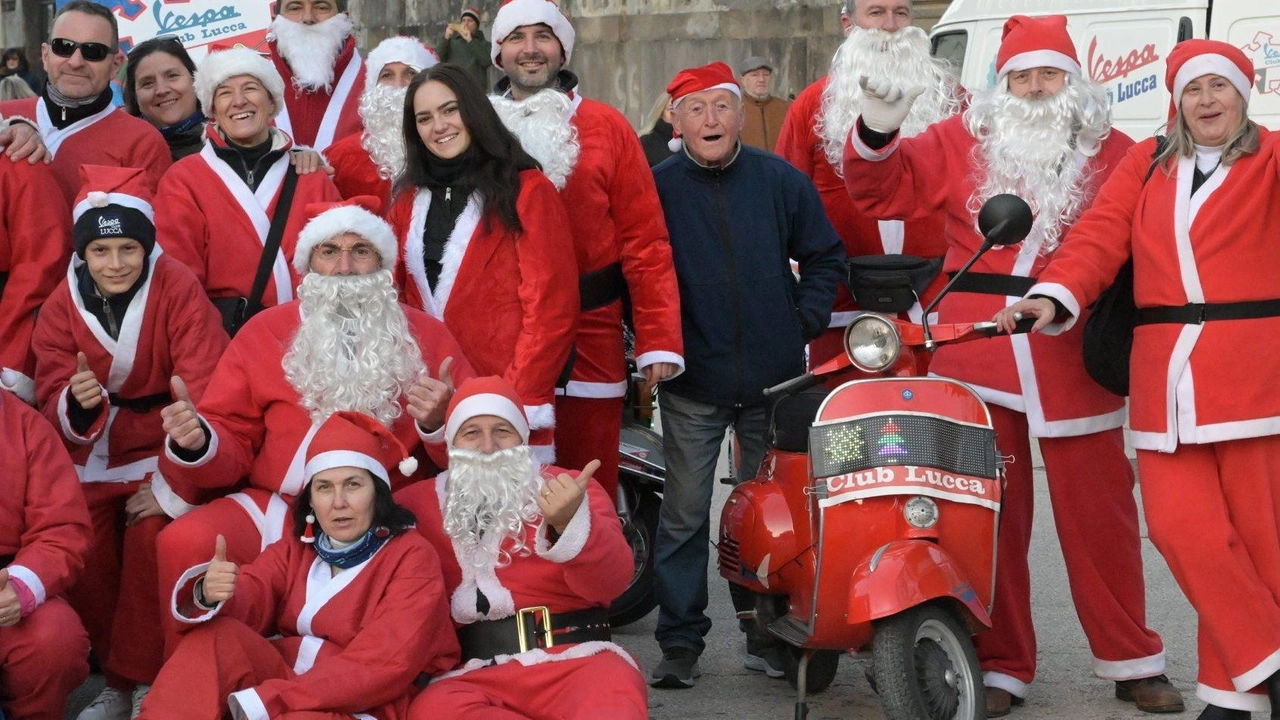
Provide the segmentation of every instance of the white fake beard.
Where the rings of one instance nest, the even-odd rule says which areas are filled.
[[[451,447],[449,451],[449,469],[443,513],[443,529],[455,544],[459,562],[465,562],[477,567],[507,566],[514,555],[528,553],[525,530],[541,518],[537,497],[543,485],[539,465],[534,462],[529,446],[520,445],[491,453]],[[508,548],[502,546],[509,540],[513,542]]]
[[[1058,247],[1062,232],[1080,216],[1090,199],[1090,177],[1076,153],[1092,157],[1110,130],[1110,117],[1103,90],[1068,74],[1066,86],[1056,94],[1042,99],[1023,99],[1009,93],[1004,81],[974,97],[965,115],[966,126],[978,142],[974,165],[983,178],[967,206],[976,215],[984,201],[1002,192],[1018,195],[1030,204],[1035,220],[1021,252],[1047,254]]]
[[[522,101],[495,95],[489,97],[504,125],[519,139],[524,150],[540,164],[543,172],[559,191],[563,189],[579,158],[580,146],[576,128],[570,123],[574,110],[572,100],[565,94],[555,89],[547,89],[538,92]]]
[[[361,137],[361,144],[377,167],[379,176],[388,180],[395,178],[404,170],[406,154],[402,124],[407,87],[397,87],[380,83],[365,90],[361,97],[358,109],[365,129]]]
[[[327,92],[331,92],[334,79],[334,64],[353,28],[353,24],[346,13],[339,13],[328,19],[312,25],[308,25],[277,16],[271,23],[271,35],[276,40],[278,49],[292,71],[294,87],[302,90],[315,91],[323,88]]]
[[[410,331],[404,311],[398,303],[390,271],[383,269],[367,275],[349,276],[324,276],[314,272],[305,275],[297,291],[303,320],[282,362],[286,378],[299,394],[301,404],[317,424],[338,410],[364,412],[388,426],[403,412],[398,400],[420,374],[427,371],[418,345]]]
[[[900,130],[903,137],[915,136],[934,123],[954,115],[961,107],[960,88],[947,62],[931,56],[928,37],[920,28],[912,26],[893,32],[855,27],[834,55],[830,68],[815,131],[823,141],[827,159],[838,174],[842,175],[842,157],[847,138],[863,108],[864,95],[859,83],[861,78],[890,78],[906,87],[925,87],[925,92],[917,98]]]

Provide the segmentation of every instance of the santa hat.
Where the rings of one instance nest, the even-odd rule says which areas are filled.
[[[370,88],[376,85],[381,72],[387,64],[398,62],[408,66],[416,72],[433,66],[439,62],[438,57],[434,51],[424,46],[417,38],[402,36],[386,38],[370,52],[365,60],[366,68],[365,88]]]
[[[1004,24],[1001,43],[996,60],[996,74],[1002,80],[1010,73],[1041,67],[1053,67],[1078,76],[1082,72],[1075,46],[1067,30],[1067,19],[1063,14],[1034,18],[1023,15],[1014,15]]]
[[[670,96],[672,108],[676,107],[684,97],[694,93],[717,89],[727,89],[741,99],[742,95],[741,88],[731,68],[724,62],[716,61],[704,66],[682,70],[676,74],[667,87],[665,92]],[[667,145],[672,152],[678,152],[682,146],[679,131],[673,129],[673,138]]]
[[[83,259],[87,245],[95,239],[118,237],[131,238],[141,243],[146,255],[150,255],[155,245],[154,211],[151,203],[152,195],[149,179],[144,170],[137,168],[113,166],[83,165],[79,169],[81,185],[73,210],[73,241],[76,254]]]
[[[391,485],[389,468],[395,468],[407,478],[418,469],[418,461],[406,449],[403,443],[387,428],[370,415],[352,411],[339,411],[328,417],[316,432],[307,448],[304,475],[308,482],[319,472],[339,467],[354,467],[366,470],[389,486]]]
[[[478,25],[481,21],[480,11],[475,8],[468,7],[463,9],[460,14],[459,19],[460,21],[469,16],[473,18]]]
[[[561,11],[553,0],[506,0],[499,9],[494,18],[492,29],[491,48],[491,59],[495,66],[501,68],[500,52],[501,44],[512,31],[519,27],[542,24],[549,26],[563,48],[564,63],[568,64],[571,58],[575,39],[575,32],[569,20]]]
[[[1246,101],[1250,99],[1255,77],[1255,68],[1247,56],[1238,48],[1228,43],[1214,40],[1192,39],[1177,43],[1167,57],[1166,84],[1171,93],[1172,102],[1177,106],[1187,84],[1199,77],[1209,74],[1218,75],[1228,80]]]
[[[520,399],[514,389],[502,378],[495,376],[469,378],[458,387],[448,407],[446,419],[445,436],[447,444],[452,448],[454,437],[461,426],[472,418],[485,415],[497,416],[509,422],[519,434],[523,443],[528,443],[530,431],[529,423]]]
[[[310,203],[304,208],[308,221],[299,234],[293,258],[294,269],[302,276],[309,272],[311,255],[316,246],[343,233],[354,233],[369,242],[380,255],[381,269],[394,271],[397,257],[397,243],[394,232],[390,225],[375,213],[382,202],[376,197],[364,195],[339,202]]]
[[[258,79],[271,97],[274,105],[273,118],[284,106],[284,81],[271,61],[255,51],[241,45],[230,48],[213,48],[198,66],[194,81],[194,89],[204,114],[209,117],[213,117],[213,97],[217,87],[231,78],[247,74]]]

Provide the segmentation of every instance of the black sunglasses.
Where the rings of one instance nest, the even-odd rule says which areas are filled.
[[[63,38],[53,38],[49,43],[51,51],[56,55],[63,58],[71,58],[78,48],[84,60],[91,62],[98,62],[106,59],[112,52],[111,48],[106,44],[94,42],[81,43]]]

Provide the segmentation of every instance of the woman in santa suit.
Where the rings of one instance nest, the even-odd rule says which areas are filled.
[[[460,67],[443,63],[419,73],[408,87],[404,118],[407,160],[388,219],[401,245],[407,277],[401,278],[404,301],[443,320],[479,375],[499,375],[513,386],[523,401],[534,434],[529,443],[542,462],[553,460],[554,391],[572,347],[578,310],[577,269],[566,211],[556,190],[500,120],[481,87]]]
[[[211,562],[188,569],[174,587],[171,606],[174,616],[191,627],[159,676],[138,717],[154,720],[217,720],[229,713],[250,720],[304,716],[312,720],[355,718],[404,719],[419,675],[440,675],[457,662],[460,651],[451,625],[439,559],[429,543],[413,530],[414,514],[392,501],[390,472],[411,473],[416,464],[393,434],[368,415],[343,411],[326,419],[308,448],[305,467],[308,483],[292,507],[294,534],[272,545],[251,564],[241,567],[226,560],[226,541],[218,535]]]
[[[1130,419],[1149,534],[1199,615],[1199,697],[1208,703],[1201,720],[1247,719],[1253,710],[1280,717],[1280,467],[1280,395],[1270,389],[1280,369],[1273,339],[1280,335],[1280,250],[1273,231],[1280,223],[1280,135],[1251,122],[1246,114],[1254,79],[1254,65],[1237,47],[1217,41],[1191,40],[1178,44],[1169,55],[1166,81],[1177,106],[1163,148],[1152,138],[1133,147],[1024,298],[995,317],[1006,330],[1022,317],[1036,316],[1036,328],[1051,334],[1066,331],[1111,282],[1125,261],[1132,259],[1138,320],[1131,355]]]

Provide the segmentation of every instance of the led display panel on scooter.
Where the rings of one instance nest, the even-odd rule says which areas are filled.
[[[881,466],[922,466],[970,476],[992,479],[996,477],[997,467],[994,439],[992,428],[960,423],[938,416],[897,413],[860,416],[843,421],[814,425],[810,430],[810,454],[814,478],[827,478]]]

